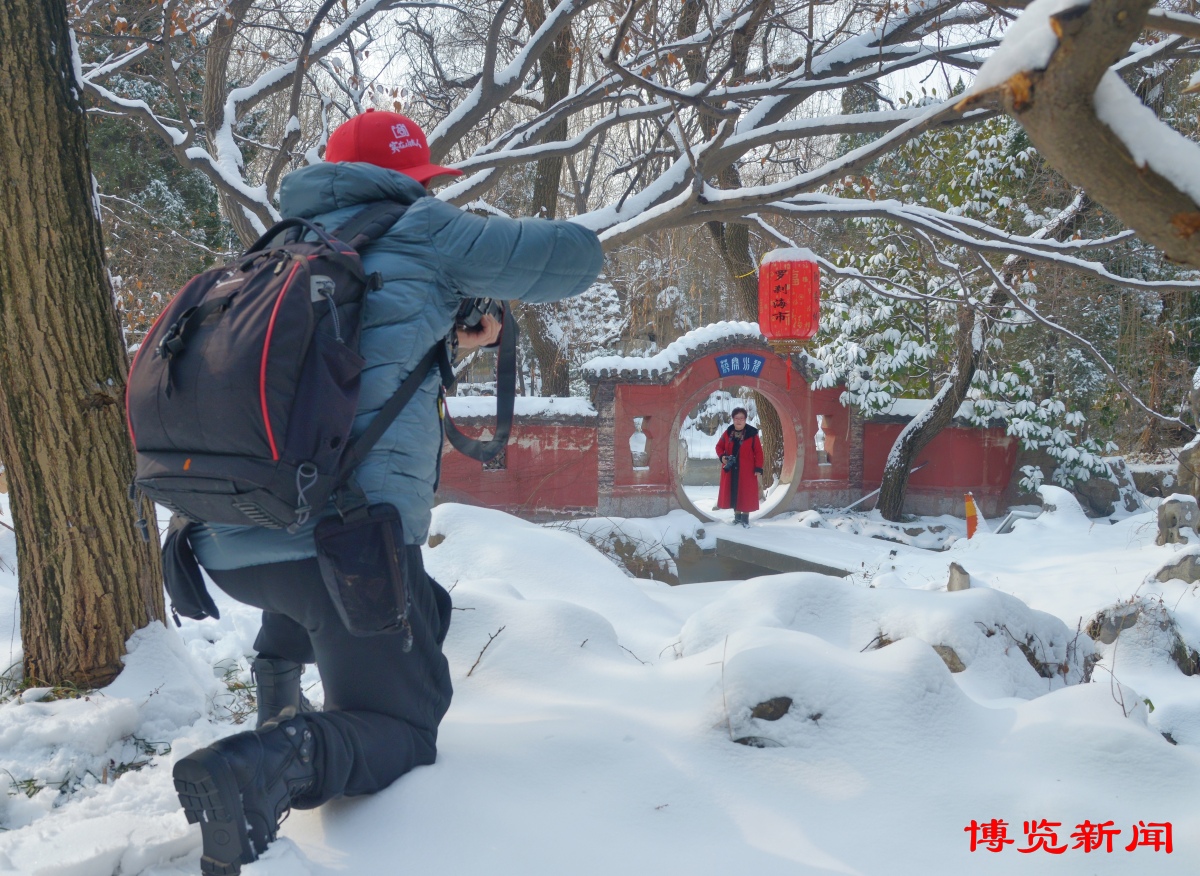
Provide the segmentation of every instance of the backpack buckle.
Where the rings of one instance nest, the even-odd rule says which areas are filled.
[[[189,308],[175,321],[169,326],[158,347],[158,351],[161,358],[169,360],[183,351],[186,346],[186,342],[182,336],[190,318],[194,315],[198,308],[194,306]]]
[[[365,494],[354,479],[350,477],[341,485],[335,489],[332,495],[332,500],[339,515],[344,522],[355,520],[369,516],[369,503]]]

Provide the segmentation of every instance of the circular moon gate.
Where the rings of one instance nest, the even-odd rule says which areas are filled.
[[[803,432],[800,413],[791,398],[772,382],[756,378],[731,376],[717,378],[705,384],[687,397],[677,411],[669,435],[678,436],[689,412],[715,391],[740,386],[747,386],[760,393],[771,403],[779,416],[784,446],[784,455],[780,478],[785,485],[783,494],[774,500],[771,508],[761,516],[768,517],[788,508],[798,485],[804,462],[804,443],[801,439]],[[680,457],[685,451],[678,440],[672,440],[668,448],[671,483],[676,500],[682,508],[705,520],[715,520],[712,515],[697,508],[685,492],[681,473],[684,461]]]

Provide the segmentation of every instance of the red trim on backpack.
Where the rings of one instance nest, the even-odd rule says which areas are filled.
[[[174,303],[173,299],[159,314],[155,319],[138,349],[127,373],[125,393],[126,423],[136,453],[136,440],[132,424],[129,406],[130,380],[134,369],[141,355],[160,322]]]
[[[278,312],[295,274],[301,265],[298,261],[294,266],[286,279],[272,312],[264,342],[260,368],[260,401],[262,413],[273,461],[278,461],[280,457],[273,434],[269,416],[266,394],[266,387],[267,369],[269,348]]]

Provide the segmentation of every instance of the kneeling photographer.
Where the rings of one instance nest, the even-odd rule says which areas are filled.
[[[722,466],[717,507],[721,509],[731,508],[735,511],[733,524],[749,528],[749,513],[759,509],[759,476],[763,474],[764,459],[762,446],[757,428],[747,424],[747,410],[738,406],[731,412],[732,423],[722,434],[716,446],[716,452]]]
[[[312,808],[336,797],[377,793],[410,769],[435,761],[438,727],[453,696],[449,668],[441,649],[452,617],[450,595],[424,572],[420,546],[427,540],[443,442],[441,392],[447,357],[430,367],[430,353],[444,345],[462,350],[496,343],[510,319],[496,301],[548,302],[580,294],[602,269],[602,249],[594,232],[568,221],[481,217],[429,196],[425,185],[434,177],[461,173],[432,163],[424,134],[414,122],[395,113],[369,110],[340,126],[329,138],[325,161],[293,171],[280,185],[280,210],[285,217],[303,217],[327,229],[340,229],[369,205],[384,201],[408,206],[398,220],[359,250],[367,277],[379,277],[363,304],[359,353],[365,361],[351,437],[370,434],[374,442],[353,470],[354,514],[322,515],[289,528],[193,522],[187,539],[195,557],[224,592],[263,611],[253,664],[259,691],[259,729],[227,737],[180,760],[175,766],[175,786],[188,819],[202,827],[204,873],[232,874],[264,853],[288,808]],[[402,629],[355,630],[371,612],[353,603],[360,570],[385,557],[402,585]],[[316,662],[325,696],[322,711],[307,711],[299,689],[303,664]],[[402,385],[413,387],[393,421],[377,436],[370,428],[377,416],[383,424]]]

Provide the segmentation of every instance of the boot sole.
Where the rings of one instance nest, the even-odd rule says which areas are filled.
[[[242,865],[255,861],[257,856],[249,837],[239,789],[232,772],[222,756],[209,749],[201,749],[177,762],[173,770],[174,786],[188,822],[200,825],[203,843],[201,871],[204,876],[238,876]]]

